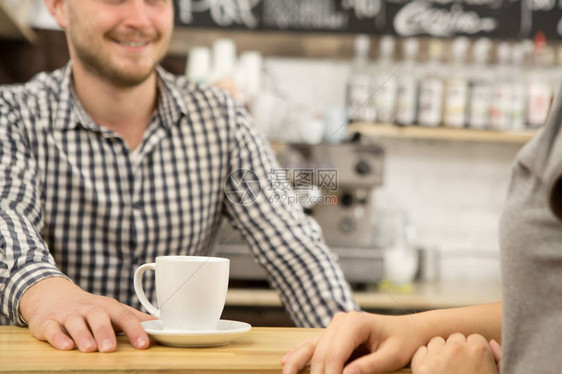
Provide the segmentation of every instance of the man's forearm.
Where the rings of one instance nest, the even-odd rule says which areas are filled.
[[[437,310],[411,315],[420,324],[423,335],[428,340],[436,336],[440,336],[446,339],[450,335],[454,333],[459,332],[467,336],[476,333],[482,335],[489,340],[493,339],[501,343],[502,307],[502,302],[497,303],[457,308]]]
[[[25,260],[22,254],[18,254],[17,269],[3,269],[0,272],[0,279],[4,280],[3,285],[4,289],[0,296],[0,306],[2,313],[17,325],[24,326],[28,320],[22,317],[20,313],[21,299],[33,285],[45,279],[54,277],[59,278],[67,278],[53,263],[47,262],[34,262],[20,263]],[[0,263],[2,260],[2,253],[0,253]],[[26,252],[28,257],[30,252]]]

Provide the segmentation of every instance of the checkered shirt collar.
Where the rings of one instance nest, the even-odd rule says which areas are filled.
[[[101,127],[91,119],[76,96],[72,83],[72,66],[70,62],[63,68],[60,84],[60,89],[58,93],[58,107],[53,125],[56,130],[71,130],[80,125],[84,128],[96,132],[110,132]],[[161,66],[157,66],[156,70],[158,78],[158,106],[157,110],[160,122],[165,127],[170,127],[178,123],[182,115],[187,115],[187,104],[184,98],[186,93],[180,92],[181,88],[174,83],[175,78],[174,75],[164,70]],[[70,103],[70,105],[61,105],[61,103]]]

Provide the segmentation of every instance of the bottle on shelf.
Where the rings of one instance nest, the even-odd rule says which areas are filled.
[[[412,125],[416,122],[419,81],[419,72],[417,59],[419,51],[419,41],[414,38],[408,38],[403,43],[403,54],[404,58],[403,65],[397,76],[397,93],[395,119],[396,124],[401,125]]]
[[[526,78],[527,70],[525,64],[526,48],[525,43],[517,43],[512,47],[511,74],[512,83],[511,88],[510,123],[510,129],[514,131],[521,131],[525,129],[526,109]]]
[[[443,98],[444,89],[443,76],[443,66],[442,62],[443,46],[441,40],[437,39],[430,39],[428,47],[428,60],[423,66],[423,72],[421,73],[419,98],[418,105],[418,123],[423,126],[436,127],[440,125],[442,120]]]
[[[553,65],[553,52],[552,48],[546,45],[546,39],[543,33],[539,32],[535,37],[534,42],[534,47],[533,62],[527,76],[527,117],[526,122],[528,127],[533,128],[541,127],[545,122],[549,111],[552,98],[552,87],[548,70]]]
[[[511,64],[512,53],[510,44],[506,42],[501,42],[497,47],[497,63],[494,68],[494,80],[490,113],[490,127],[494,130],[509,130],[511,127],[510,111],[512,103],[513,77],[513,70]]]
[[[553,93],[554,98],[559,92],[561,88],[562,82],[562,45],[559,45],[556,50],[556,59],[555,64],[552,71]]]
[[[346,99],[346,108],[350,122],[373,122],[375,119],[374,107],[370,104],[371,94],[371,80],[369,68],[369,62],[370,40],[367,35],[362,34],[355,37],[354,50],[354,56],[351,67],[351,72],[347,82]]]
[[[489,128],[489,118],[491,104],[493,84],[493,74],[489,62],[489,55],[492,44],[489,38],[480,38],[473,44],[473,63],[471,67],[470,82],[469,105],[468,127],[475,129],[485,129]]]
[[[453,41],[451,46],[452,58],[451,62],[447,70],[447,77],[445,81],[445,86],[443,124],[449,127],[461,128],[465,126],[467,118],[468,90],[468,75],[466,61],[467,52],[470,43],[467,37],[458,37]]]
[[[379,49],[379,57],[377,61],[373,66],[372,71],[372,90],[374,110],[376,117],[376,121],[382,123],[390,123],[394,121],[394,117],[397,91],[397,81],[395,76],[397,67],[394,60],[395,42],[393,36],[384,36],[380,38]]]

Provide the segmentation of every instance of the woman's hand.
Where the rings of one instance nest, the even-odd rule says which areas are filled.
[[[419,346],[423,345],[428,341],[423,330],[423,324],[416,320],[416,315],[396,316],[387,316],[357,312],[337,313],[324,335],[303,342],[287,354],[282,360],[284,374],[295,374],[311,362],[311,373],[341,373],[348,374],[371,373],[383,373],[399,369],[407,365]],[[355,355],[363,355],[356,359]]]
[[[413,374],[499,374],[499,369],[496,364],[501,356],[501,347],[494,341],[488,342],[483,336],[475,334],[467,337],[459,333],[450,336],[446,341],[440,337],[435,337],[425,346],[420,347],[416,352],[412,360],[411,366]]]

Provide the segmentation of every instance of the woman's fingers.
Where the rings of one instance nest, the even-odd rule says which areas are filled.
[[[318,341],[319,337],[315,338],[313,338],[302,341],[293,348],[281,359],[281,363],[284,365],[289,359],[293,354],[298,352],[313,341]]]
[[[326,374],[340,374],[345,364],[357,347],[363,343],[368,339],[370,329],[365,329],[364,313],[353,312],[347,313],[339,313],[335,315],[326,333],[318,344],[311,360],[311,374],[321,373]]]
[[[281,362],[283,366],[283,374],[296,374],[306,366],[311,359],[321,336],[303,341],[286,355],[282,358]]]
[[[387,341],[380,346],[376,351],[356,359],[345,366],[343,374],[367,373],[380,374],[398,370],[404,367],[410,361],[410,355],[404,355],[400,354],[400,347],[398,343],[394,341]]]
[[[419,367],[421,362],[424,362],[428,353],[427,347],[426,346],[422,346],[417,349],[417,350],[412,358],[411,362],[411,366],[412,368]]]
[[[438,336],[431,339],[427,345],[428,352],[432,352],[434,350],[439,350],[443,348],[446,344],[445,340],[441,337]]]
[[[463,344],[467,342],[467,338],[462,334],[460,333],[455,333],[451,335],[450,335],[447,340],[446,343],[449,344]]]
[[[492,351],[486,340],[483,336],[476,334],[466,337],[460,333],[450,335],[446,342],[440,337],[432,338],[426,347],[420,347],[415,354],[412,360],[411,365],[413,374],[423,373],[442,374],[456,373],[465,374],[498,374],[498,370],[494,361]]]
[[[494,356],[494,358],[497,364],[500,362],[502,354],[502,349],[501,345],[494,340],[492,339],[489,343],[489,344]]]

